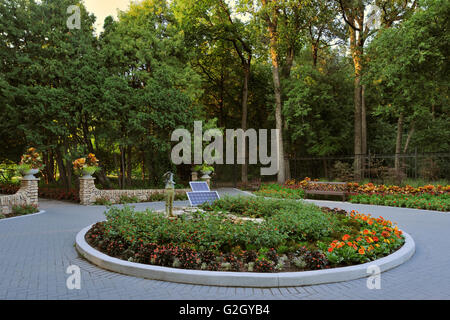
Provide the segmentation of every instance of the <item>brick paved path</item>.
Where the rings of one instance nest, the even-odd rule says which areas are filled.
[[[0,221],[0,299],[206,299],[450,299],[450,214],[430,211],[387,207],[383,207],[324,201],[310,201],[322,205],[347,209],[353,209],[376,216],[381,215],[399,223],[400,227],[410,234],[416,242],[416,253],[407,263],[382,274],[380,290],[369,290],[366,286],[366,278],[347,282],[311,286],[273,289],[231,288],[189,285],[142,279],[111,272],[98,268],[79,257],[74,247],[75,235],[84,227],[103,219],[104,206],[82,206],[65,202],[41,200],[41,209],[47,210],[44,214],[16,219]],[[65,273],[68,266],[73,264],[81,267],[81,290],[69,290],[66,286],[66,280],[69,275]],[[163,209],[163,203],[136,204],[137,208],[149,207]],[[232,189],[221,189],[221,194],[238,192]],[[176,202],[180,206],[186,202]]]

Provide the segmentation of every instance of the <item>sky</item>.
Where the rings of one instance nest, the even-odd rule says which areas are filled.
[[[117,10],[125,11],[128,7],[131,0],[84,0],[85,5],[88,11],[96,16],[97,19],[95,25],[96,31],[98,35],[103,29],[104,20],[107,16],[112,15],[116,20],[117,16]],[[225,0],[232,5],[237,0]],[[133,0],[133,2],[138,2],[141,0]],[[240,17],[241,19],[244,17]]]
[[[97,20],[95,25],[97,33],[101,32],[103,28],[103,24],[104,20],[107,16],[111,15],[115,18],[117,18],[117,11],[118,9],[123,11],[127,9],[131,0],[84,0],[85,5],[88,11],[92,13],[96,16]]]

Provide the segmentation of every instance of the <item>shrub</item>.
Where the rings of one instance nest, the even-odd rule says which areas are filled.
[[[260,190],[256,191],[254,194],[258,196],[275,198],[290,199],[301,199],[305,198],[305,194],[303,190],[298,188],[286,186],[282,186],[278,184],[268,184],[261,186]]]
[[[162,193],[155,193],[151,194],[148,198],[147,201],[152,202],[160,201],[164,201],[165,199],[165,195]]]
[[[8,183],[0,185],[0,194],[15,194],[20,188],[20,184]]]
[[[37,206],[35,205],[18,205],[12,207],[12,213],[15,215],[25,215],[39,212],[39,210]]]
[[[303,261],[304,261],[305,267],[311,270],[317,270],[326,268],[328,264],[328,260],[326,256],[321,252],[317,250],[309,250],[304,246],[302,247],[296,251],[295,256]]]
[[[107,205],[107,206],[112,204],[112,203],[109,199],[105,198],[97,198],[94,203],[94,205]]]
[[[127,206],[123,208],[112,207],[105,213],[108,219],[106,223],[108,234],[112,236],[121,235],[131,242],[141,239],[145,242],[164,244],[172,243],[177,244],[191,244],[200,249],[205,249],[207,248],[228,251],[235,246],[246,248],[250,245],[255,245],[261,247],[275,247],[283,242],[287,237],[268,223],[260,225],[251,221],[247,221],[240,223],[236,223],[230,219],[224,219],[221,215],[213,214],[206,216],[200,216],[196,218],[187,220],[182,219],[168,220],[162,215],[148,210],[144,212],[136,212],[131,208]]]
[[[334,165],[331,171],[332,171],[332,175],[336,180],[341,181],[352,181],[353,179],[353,172],[352,165],[346,162],[337,161]]]
[[[71,188],[73,189],[66,190],[62,188],[48,187],[39,187],[39,197],[52,199],[59,200],[68,200],[70,201],[79,202],[79,191],[76,189]]]
[[[119,204],[136,203],[141,201],[135,196],[133,196],[121,195],[118,202]]]
[[[274,271],[275,263],[266,259],[267,258],[257,258],[254,264],[254,271],[259,272],[272,272]]]
[[[397,194],[399,195],[385,194],[359,195],[352,195],[350,198],[350,202],[355,203],[392,206],[397,207],[401,207],[422,209],[444,211],[450,211],[450,194],[426,194],[411,195]]]
[[[311,205],[291,200],[279,200],[250,197],[225,197],[210,203],[205,203],[201,208],[208,211],[225,211],[234,214],[246,216],[254,218],[265,218],[276,214],[282,210],[286,210],[299,211]],[[318,212],[321,210],[316,207]]]

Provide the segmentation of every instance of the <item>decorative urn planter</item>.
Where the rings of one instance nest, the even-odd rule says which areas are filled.
[[[27,180],[31,180],[36,179],[36,178],[37,177],[33,176],[39,172],[39,169],[29,169],[25,171],[23,171],[23,179]]]
[[[92,178],[92,174],[94,174],[95,173],[97,168],[95,167],[86,167],[81,170],[82,174],[82,178]]]

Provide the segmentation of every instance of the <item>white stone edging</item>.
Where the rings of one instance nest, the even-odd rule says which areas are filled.
[[[2,221],[8,221],[13,219],[24,218],[32,216],[39,215],[46,212],[45,210],[40,210],[40,211],[35,213],[22,215],[13,217],[9,217],[9,218],[7,217],[0,219],[0,223]]]
[[[403,231],[405,242],[403,246],[395,252],[380,259],[359,265],[314,271],[271,273],[239,272],[209,271],[172,268],[131,262],[111,257],[91,247],[85,240],[85,235],[93,225],[90,225],[81,230],[76,237],[76,249],[82,256],[92,263],[104,269],[128,275],[149,279],[191,284],[232,287],[260,287],[258,288],[301,286],[347,281],[363,278],[370,276],[368,272],[369,267],[375,265],[379,267],[381,272],[397,267],[411,258],[415,251],[415,243],[411,236]]]

